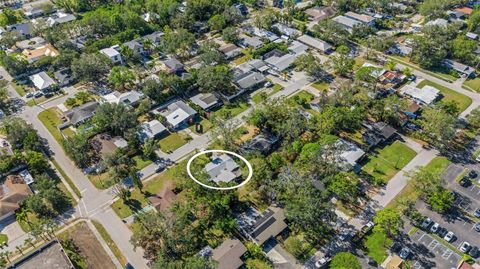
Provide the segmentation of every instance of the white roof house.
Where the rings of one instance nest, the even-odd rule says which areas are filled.
[[[344,140],[340,139],[336,143],[338,147],[339,147],[341,152],[339,156],[338,157],[339,161],[350,167],[354,167],[357,166],[357,162],[365,155],[365,152],[355,144],[348,142]]]
[[[346,13],[345,12],[345,16],[356,20],[366,24],[371,24],[375,19],[374,17],[364,14],[359,14],[354,12],[350,12],[350,11]]]
[[[26,184],[30,185],[31,184],[35,181],[34,180],[32,176],[27,169],[25,169],[21,171],[20,170],[19,175],[22,177]]]
[[[293,63],[298,56],[297,54],[291,54],[289,53],[279,57],[277,56],[273,56],[265,60],[265,62],[278,72],[281,72],[289,68]]]
[[[42,71],[29,77],[32,82],[37,89],[42,90],[46,89],[55,84],[54,80],[48,76],[48,74]]]
[[[114,46],[100,50],[100,52],[110,58],[113,63],[122,63],[122,58],[120,52],[119,53],[120,47],[117,45]]]
[[[298,41],[294,40],[290,45],[287,50],[294,54],[301,54],[305,53],[308,49],[308,46]]]
[[[447,27],[449,23],[447,20],[441,18],[437,18],[437,19],[430,21],[425,24],[425,26],[434,26],[434,25],[436,26]]]
[[[427,85],[422,88],[418,88],[411,85],[405,85],[404,87],[400,89],[401,93],[409,96],[415,100],[417,102],[428,105],[432,104],[438,97],[440,92],[439,90],[431,86]]]
[[[182,101],[177,101],[167,106],[165,110],[160,113],[166,118],[166,119],[170,126],[175,129],[179,127],[187,121],[196,115],[197,113],[195,110]]]
[[[218,156],[205,166],[205,171],[209,176],[211,181],[213,181],[217,183],[222,182],[230,182],[237,178],[241,175],[241,171],[239,170],[239,166],[230,156],[226,154],[221,154],[223,155]]]
[[[218,105],[219,105],[220,101],[219,100],[214,94],[210,93],[200,93],[190,98],[190,101],[195,104],[201,107],[202,109],[207,110]]]
[[[148,139],[154,139],[159,135],[166,131],[166,127],[157,120],[153,120],[144,123],[141,125],[139,133],[139,139],[143,142],[144,142]]]
[[[308,46],[318,50],[322,52],[327,52],[332,50],[333,48],[330,44],[324,41],[317,38],[312,37],[307,35],[303,35],[299,37],[298,36],[297,40]]]
[[[341,15],[338,16],[333,18],[332,20],[342,25],[345,29],[351,33],[353,32],[353,28],[356,26],[362,25],[362,21],[361,23],[360,21]]]
[[[134,90],[128,92],[122,93],[115,91],[109,94],[102,96],[103,101],[105,102],[118,104],[122,103],[128,105],[135,105],[140,100],[143,98],[144,94]]]

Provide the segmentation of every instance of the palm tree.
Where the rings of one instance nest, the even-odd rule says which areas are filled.
[[[20,253],[23,257],[24,254],[22,248],[20,246],[16,246],[17,251],[20,252]]]
[[[29,238],[26,238],[24,242],[24,246],[28,246],[29,245],[33,247],[34,248],[35,246],[34,241],[32,237],[27,237]]]
[[[22,222],[22,221],[27,223],[30,228],[31,228],[31,221],[29,220],[28,213],[28,209],[27,209],[23,207],[16,213],[16,216],[17,220]]]
[[[10,258],[9,258],[12,253],[11,251],[7,250],[6,250],[2,253],[9,263],[11,263],[11,262]]]

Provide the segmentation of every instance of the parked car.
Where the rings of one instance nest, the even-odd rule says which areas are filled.
[[[401,248],[401,244],[395,241],[390,247],[390,250],[393,252],[399,252],[399,251]]]
[[[126,263],[125,266],[126,269],[134,269],[134,268],[130,263]]]
[[[42,96],[43,96],[43,92],[39,91],[35,92],[34,92],[33,96],[36,98],[38,98]]]
[[[480,232],[480,222],[478,222],[474,225],[474,229],[478,232]]]
[[[26,98],[30,98],[33,97],[34,94],[32,92],[28,92],[25,96]]]
[[[464,253],[466,253],[470,250],[471,246],[468,242],[464,241],[459,248],[460,251]]]
[[[471,180],[467,177],[462,177],[464,178],[460,179],[459,184],[463,187],[468,187],[472,185],[472,184]]]
[[[429,227],[432,222],[432,220],[431,219],[427,217],[422,223],[421,226],[422,229],[427,229]]]
[[[265,84],[265,87],[272,87],[273,85],[273,83],[269,81],[268,80]]]
[[[470,170],[468,176],[469,174],[470,179],[471,177],[472,179],[477,177],[478,175],[476,171],[474,170]]]
[[[475,160],[478,162],[480,162],[480,155],[476,157]]]
[[[436,233],[438,231],[439,227],[439,223],[437,223],[435,222],[430,229],[430,230],[432,233]]]
[[[444,236],[444,240],[448,242],[451,242],[453,239],[455,235],[454,234],[452,231],[450,231]]]
[[[444,237],[445,237],[448,232],[448,230],[442,227],[440,227],[437,232],[438,235],[443,238]]]
[[[478,218],[480,218],[480,208],[477,208],[474,213],[474,216]]]
[[[478,247],[474,246],[470,249],[470,250],[468,254],[474,258],[476,258],[480,256],[480,251]]]
[[[406,259],[410,256],[411,250],[407,247],[403,247],[405,248],[402,248],[399,254],[400,258],[405,259]]]
[[[326,267],[328,263],[329,263],[331,259],[328,257],[324,257],[315,262],[315,268],[319,269],[322,268]]]
[[[361,229],[361,230],[363,233],[367,233],[373,228],[374,224],[374,222],[370,221],[364,225]]]

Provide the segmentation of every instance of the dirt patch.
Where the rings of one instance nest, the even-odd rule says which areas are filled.
[[[85,222],[81,222],[63,233],[58,237],[63,240],[72,240],[75,245],[79,250],[79,254],[85,259],[86,264],[86,268],[90,268],[115,269],[115,266],[108,255],[103,248],[93,233]]]

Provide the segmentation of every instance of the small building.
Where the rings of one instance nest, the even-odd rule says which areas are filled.
[[[469,16],[473,13],[473,9],[469,7],[460,7],[455,9],[454,10],[454,11],[464,14],[465,16]]]
[[[212,161],[205,166],[205,171],[208,175],[210,180],[216,183],[224,182],[228,183],[234,181],[239,178],[242,174],[240,167],[228,154],[222,154],[222,155],[214,157]]]
[[[438,99],[440,92],[439,90],[431,86],[427,85],[420,89],[411,85],[406,85],[400,89],[400,93],[410,96],[415,102],[422,104],[429,105],[436,101]]]
[[[332,20],[339,24],[350,33],[353,33],[353,29],[363,24],[360,21],[341,15],[338,16],[333,18]]]
[[[245,236],[257,244],[262,245],[267,240],[280,234],[283,230],[287,228],[285,221],[284,209],[274,206],[269,206],[265,211],[261,213],[254,208],[250,208],[245,212],[237,216],[236,219],[239,229],[242,233]]]
[[[54,72],[54,76],[60,86],[66,86],[74,82],[75,80],[72,73],[71,69],[67,68],[65,68]]]
[[[395,44],[390,48],[389,48],[388,52],[395,54],[397,54],[403,56],[407,56],[411,54],[412,50],[413,49],[409,46],[402,44],[397,44],[399,43]]]
[[[252,37],[244,35],[245,36],[242,36],[238,42],[239,46],[245,48],[252,47],[250,48],[257,49],[263,47],[264,43],[258,36],[254,36]]]
[[[219,246],[212,251],[212,259],[218,262],[218,269],[237,269],[241,267],[244,263],[241,258],[245,254],[247,250],[241,241],[235,238],[230,238],[226,240]]]
[[[320,7],[318,6],[314,6],[316,7],[309,8],[304,11],[309,17],[309,20],[312,21],[316,22],[324,20],[334,15],[335,14],[335,10],[333,8],[324,6]]]
[[[48,56],[49,57],[55,57],[59,55],[59,53],[51,44],[47,44],[42,46],[41,46],[31,50],[30,49],[26,49],[22,51],[22,53],[25,58],[28,62],[29,63],[33,63],[39,60],[44,57]]]
[[[150,203],[157,211],[158,212],[165,212],[170,209],[171,205],[177,201],[178,199],[177,195],[172,188],[168,187],[164,188],[162,188],[159,192],[154,195],[147,198]]]
[[[168,129],[161,123],[157,120],[153,120],[151,121],[145,122],[140,126],[139,135],[139,139],[141,142],[145,142],[149,139],[156,139]]]
[[[234,58],[242,54],[242,52],[240,48],[233,44],[226,44],[218,48],[219,52],[220,52],[224,55],[225,59],[229,60]]]
[[[174,58],[172,58],[162,61],[162,67],[165,72],[169,74],[172,74],[181,72],[184,70],[184,66],[181,62]]]
[[[263,84],[266,80],[265,76],[262,74],[258,72],[253,71],[243,72],[239,70],[235,70],[238,71],[234,76],[233,82],[238,88],[244,92],[247,91],[255,89]]]
[[[193,104],[197,105],[206,111],[209,111],[221,105],[221,102],[214,94],[210,93],[200,93],[190,98],[190,100]]]
[[[450,69],[452,69],[459,73],[462,77],[470,77],[475,75],[475,68],[469,66],[455,61],[448,59],[446,59],[442,61],[444,65],[445,66]]]
[[[74,266],[68,257],[65,251],[57,239],[55,239],[37,248],[33,251],[23,256],[6,267],[6,269],[37,269],[42,267],[46,268],[67,269],[75,268]]]
[[[274,50],[264,55],[264,62],[272,69],[278,73],[280,73],[290,68],[294,62],[298,55],[293,54],[289,53],[286,54],[278,50]]]
[[[141,39],[135,39],[124,43],[122,45],[128,48],[132,51],[134,56],[140,56],[146,53],[145,52],[143,45],[140,40]]]
[[[366,25],[370,26],[374,26],[374,24],[375,18],[371,16],[364,14],[359,14],[354,12],[348,11],[350,12],[347,12],[343,15],[345,16],[352,19],[356,20]]]
[[[396,255],[391,255],[385,259],[386,260],[382,263],[382,267],[386,269],[399,269],[403,268],[403,259],[401,259],[398,255],[394,254]]]
[[[18,174],[24,181],[27,185],[32,185],[30,184],[34,183],[34,180],[32,176],[27,169],[23,169],[25,170],[21,170]]]
[[[85,122],[89,119],[93,117],[97,108],[99,104],[95,101],[92,101],[73,108],[64,113],[65,116],[67,120],[67,122],[59,126],[60,129],[65,128],[69,126],[77,126]]]
[[[123,104],[129,106],[136,106],[143,97],[144,95],[143,93],[133,90],[127,92],[121,93],[117,91],[108,94],[101,97],[103,102],[105,102],[115,104]]]
[[[183,101],[179,100],[172,103],[167,106],[167,107],[160,111],[160,114],[164,116],[171,129],[177,129],[187,125],[189,121],[193,119],[197,116],[197,112]]]
[[[13,24],[15,25],[10,25],[6,27],[6,30],[10,32],[16,32],[21,36],[28,38],[31,37],[34,31],[34,28],[31,22],[22,22],[24,23]]]
[[[279,140],[276,136],[267,133],[264,133],[257,135],[250,140],[245,142],[242,146],[242,152],[246,153],[259,152],[265,155],[271,152],[276,145]]]
[[[161,39],[163,37],[164,33],[160,31],[157,31],[152,33],[141,37],[143,43],[145,39],[146,40],[149,40],[155,47],[159,45],[160,45]]]
[[[300,55],[306,53],[307,49],[308,51],[308,46],[296,40],[295,40],[289,45],[288,50],[289,52],[293,54]]]
[[[333,48],[333,46],[326,42],[317,38],[312,37],[307,35],[303,35],[299,37],[298,36],[297,40],[310,47],[324,53],[328,53],[332,52]]]
[[[100,50],[100,54],[101,53],[105,55],[115,64],[123,64],[123,59],[120,52],[120,48],[119,45],[114,45],[114,46]]]
[[[44,38],[40,37],[33,37],[33,38],[20,41],[18,41],[15,43],[15,47],[20,50],[33,50],[41,47],[47,44],[46,40]]]
[[[61,24],[69,22],[76,20],[76,19],[75,15],[67,13],[60,11],[58,11],[52,15],[48,18],[47,19],[47,23],[50,27],[56,24]]]
[[[430,21],[425,24],[425,26],[432,26],[447,27],[449,23],[448,21],[442,18],[437,18],[437,19]]]
[[[477,40],[478,39],[478,35],[477,34],[472,32],[468,32],[467,34],[466,32],[466,37],[467,37],[473,40]]]
[[[52,86],[56,84],[54,80],[48,76],[49,75],[45,72],[43,71],[41,72],[28,77],[29,78],[37,89],[42,91],[46,91],[47,90]]]
[[[8,175],[0,186],[0,220],[3,220],[15,214],[15,211],[19,209],[21,204],[26,198],[32,194],[31,189],[20,175]]]
[[[269,69],[265,62],[259,59],[252,59],[236,67],[240,69],[241,69],[245,72],[252,70],[254,70],[262,73],[266,73]],[[245,70],[243,69],[244,67],[245,69]]]
[[[272,25],[272,28],[274,28],[278,30],[281,34],[288,37],[289,38],[295,38],[300,35],[301,35],[301,32],[298,30],[281,23],[276,23]]]

